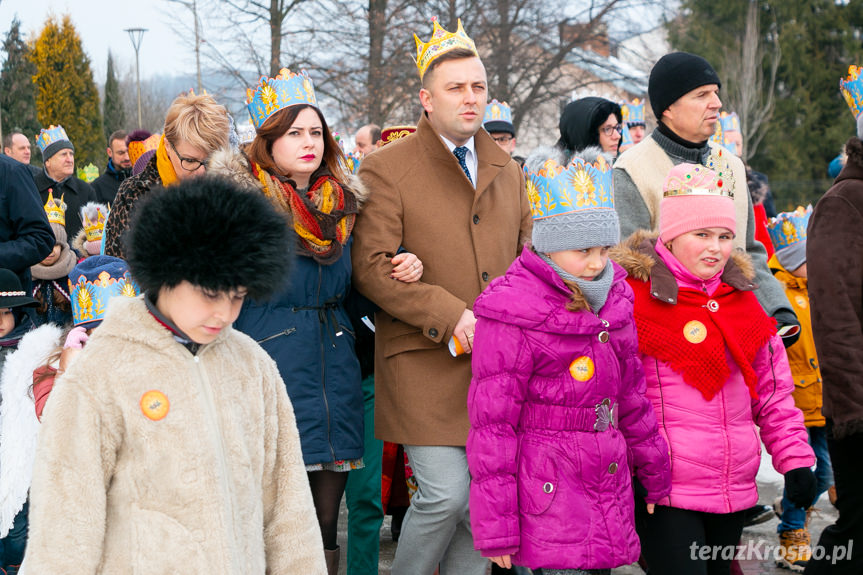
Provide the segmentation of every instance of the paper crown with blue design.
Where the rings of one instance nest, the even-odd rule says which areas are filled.
[[[47,200],[44,207],[49,223],[56,224],[65,227],[65,213],[68,205],[64,202],[62,195],[58,200],[53,197],[53,189],[49,189]]]
[[[723,133],[731,132],[735,131],[740,132],[740,126],[739,117],[735,111],[730,113],[723,111],[720,115],[719,120]]]
[[[52,125],[45,129],[44,127],[36,137],[36,143],[42,155],[43,161],[47,160],[59,151],[63,149],[70,149],[74,151],[74,147],[68,137],[63,127],[59,125],[57,126]]]
[[[415,61],[422,79],[432,62],[443,54],[459,48],[472,52],[475,56],[479,56],[474,42],[465,32],[460,19],[458,21],[456,33],[449,32],[443,28],[435,16],[433,20],[433,28],[432,35],[428,42],[424,42],[414,33],[417,53]]]
[[[110,300],[117,296],[135,297],[141,292],[131,276],[125,260],[115,257],[100,255],[94,255],[78,263],[69,275],[69,284],[74,326],[95,327],[103,318]]]
[[[353,174],[357,174],[362,158],[362,156],[358,154],[354,154],[353,152],[349,152],[345,154],[345,163],[347,171]]]
[[[487,132],[492,133],[499,133],[504,132],[515,136],[514,127],[512,119],[512,112],[510,106],[505,102],[500,102],[496,99],[493,100],[487,104],[483,121],[483,125]]]
[[[261,77],[256,87],[247,89],[247,105],[254,126],[258,130],[272,114],[284,108],[296,105],[305,104],[317,107],[317,103],[313,85],[305,69],[296,74],[283,67],[275,78]]]
[[[539,252],[546,253],[599,246],[612,246],[619,242],[619,223],[614,207],[612,167],[600,153],[592,163],[576,157],[565,168],[552,159],[547,160],[536,173],[525,167],[527,190],[534,222],[532,241],[533,247]]]
[[[793,212],[784,212],[769,220],[767,226],[769,235],[774,247],[777,251],[787,248],[796,243],[807,240],[807,226],[812,213],[812,206],[810,205],[805,208],[798,206]]]
[[[619,147],[630,146],[634,144],[631,133],[629,130],[628,123],[624,120],[621,127],[621,139],[619,143]]]
[[[842,95],[852,112],[855,118],[859,118],[863,112],[863,67],[853,65],[849,66],[847,77],[840,79],[839,86]]]
[[[621,103],[621,112],[624,125],[635,126],[645,126],[644,109],[644,102],[638,98],[635,98],[634,100]]]

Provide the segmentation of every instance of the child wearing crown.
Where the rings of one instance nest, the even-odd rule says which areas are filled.
[[[310,490],[303,464],[293,408],[275,364],[258,344],[232,327],[247,295],[265,301],[285,278],[292,248],[283,219],[262,196],[248,192],[223,179],[204,177],[182,182],[168,190],[152,192],[136,209],[127,243],[130,273],[143,291],[143,297],[113,299],[96,333],[57,381],[43,415],[31,486],[30,539],[22,570],[31,574],[73,571],[111,573],[136,571],[199,573],[228,572],[322,575],[327,572]],[[111,282],[97,276],[98,284]]]
[[[68,292],[68,276],[77,261],[77,256],[68,243],[65,225],[66,205],[62,198],[55,198],[50,190],[44,207],[55,238],[55,244],[51,253],[41,262],[31,267],[33,295],[38,302],[37,313],[37,323],[41,325],[47,323],[63,325],[71,321],[71,304]]]
[[[475,546],[501,568],[520,565],[545,574],[608,574],[613,568],[636,561],[639,550],[633,519],[631,469],[647,489],[647,500],[653,504],[668,495],[670,475],[666,445],[658,431],[655,416],[644,394],[644,378],[638,358],[630,288],[625,281],[626,273],[608,258],[609,249],[619,241],[619,223],[613,207],[610,166],[600,157],[595,165],[576,158],[565,170],[550,159],[540,173],[528,172],[528,192],[535,197],[532,242],[502,277],[495,279],[473,304],[477,321],[472,354],[472,378],[468,398],[470,425],[466,452],[471,473],[470,514]]]
[[[672,474],[670,494],[658,500],[653,514],[645,513],[639,496],[636,512],[636,526],[651,575],[672,575],[684,572],[728,574],[733,554],[705,555],[699,551],[707,545],[734,550],[743,530],[743,512],[759,499],[755,479],[760,461],[760,441],[766,445],[777,471],[784,474],[788,498],[797,505],[809,506],[815,494],[815,480],[810,467],[816,460],[808,444],[803,419],[791,396],[793,385],[786,355],[773,319],[767,316],[754,296],[753,267],[748,257],[733,248],[736,223],[733,198],[724,191],[727,186],[715,172],[701,165],[683,163],[672,168],[665,179],[659,211],[659,235],[637,232],[611,255],[629,272],[628,282],[634,293],[634,311],[640,357],[647,384],[647,394],[658,416],[661,433],[668,443]]]
[[[109,207],[105,204],[94,202],[89,202],[80,209],[80,216],[83,226],[72,242],[72,246],[75,250],[83,259],[101,253],[102,239],[104,231],[104,225],[109,213]]]

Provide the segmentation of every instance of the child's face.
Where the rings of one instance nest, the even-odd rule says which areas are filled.
[[[51,252],[41,263],[42,265],[47,266],[51,266],[55,264],[58,260],[60,256],[62,249],[59,244],[55,244]]]
[[[705,280],[710,279],[723,270],[733,248],[734,233],[725,228],[705,228],[689,231],[675,238],[669,242],[668,248],[677,259],[693,274],[699,278]]]
[[[805,263],[799,267],[791,272],[794,276],[803,278],[807,278],[808,277],[807,268],[807,264]]]
[[[597,246],[591,248],[575,250],[567,250],[549,253],[549,256],[553,262],[560,266],[563,270],[580,279],[588,281],[593,280],[607,266],[609,246]]]
[[[4,337],[14,329],[15,325],[14,315],[11,308],[0,308],[0,337]]]
[[[160,289],[156,305],[159,310],[193,341],[199,344],[205,344],[213,342],[222,330],[232,324],[238,316],[247,291],[243,287],[229,292],[210,292],[185,281],[172,288],[164,287]]]

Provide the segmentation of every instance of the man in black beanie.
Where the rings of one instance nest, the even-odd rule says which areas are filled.
[[[624,152],[614,164],[615,208],[618,212],[622,239],[640,229],[657,230],[663,181],[671,168],[679,163],[698,163],[706,165],[723,174],[723,178],[734,194],[737,229],[734,246],[743,249],[751,256],[756,273],[755,282],[758,286],[754,292],[765,311],[777,320],[779,329],[790,325],[789,334],[783,340],[787,346],[796,341],[799,323],[785,295],[782,287],[769,271],[765,247],[754,238],[755,224],[744,165],[741,159],[732,154],[721,151],[721,147],[709,140],[715,131],[722,105],[719,95],[721,81],[712,66],[702,57],[684,52],[677,52],[664,55],[651,70],[648,89],[650,103],[658,122],[657,128],[641,142]]]

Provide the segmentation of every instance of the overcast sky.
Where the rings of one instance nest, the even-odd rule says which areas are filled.
[[[65,14],[69,14],[81,38],[84,50],[90,57],[96,83],[104,83],[108,50],[112,52],[120,75],[129,70],[134,72],[135,54],[129,35],[124,30],[128,28],[146,28],[140,48],[141,79],[160,74],[194,73],[194,54],[190,44],[177,37],[170,25],[170,18],[188,18],[190,26],[192,21],[191,13],[162,0],[0,0],[0,37],[5,39],[13,18],[17,16],[21,22],[22,33],[27,37],[40,31],[49,15],[60,17]],[[0,52],[0,60],[5,59],[5,53]]]

